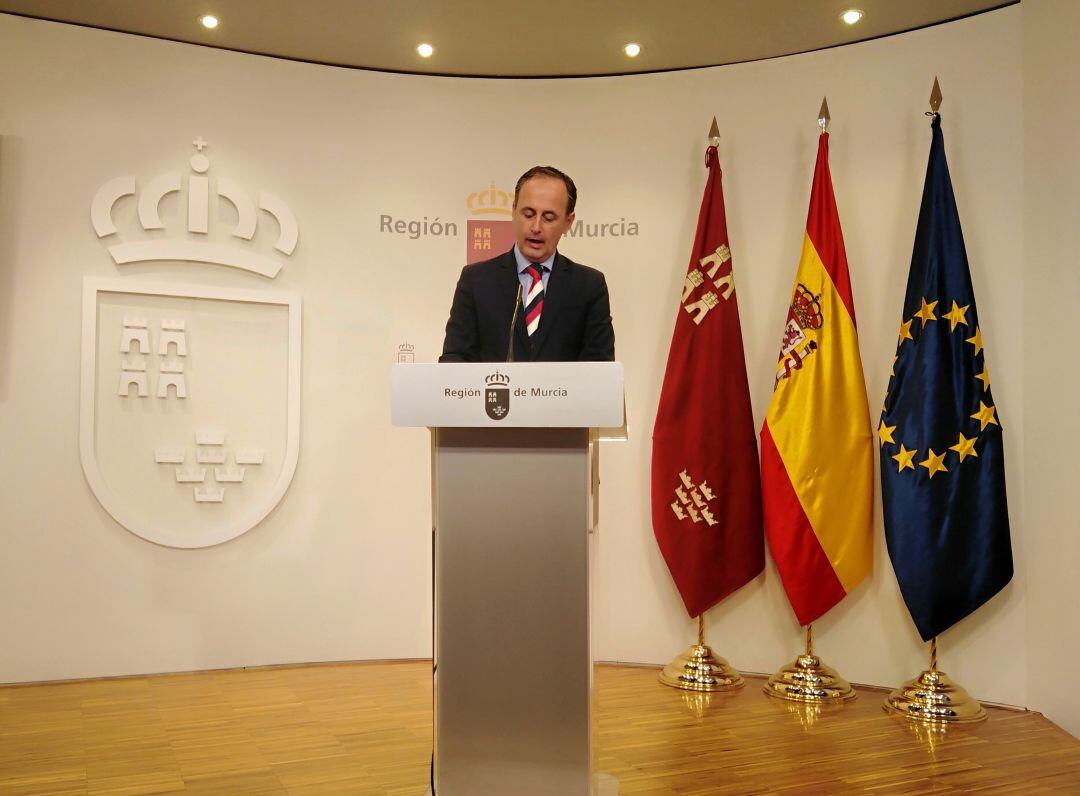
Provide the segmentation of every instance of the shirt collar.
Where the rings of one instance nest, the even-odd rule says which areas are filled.
[[[513,250],[517,266],[517,271],[519,275],[528,267],[533,263],[530,260],[526,259],[519,250],[517,244],[515,243]],[[548,258],[538,264],[546,267],[550,274],[556,252],[553,252]]]

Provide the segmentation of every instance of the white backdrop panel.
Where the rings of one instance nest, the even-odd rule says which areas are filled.
[[[436,358],[453,287],[466,254],[467,195],[493,183],[505,191],[530,164],[550,162],[572,173],[579,186],[581,231],[560,247],[570,257],[605,269],[611,290],[618,358],[625,363],[631,442],[606,449],[595,625],[597,654],[607,660],[665,663],[695,637],[651,536],[648,485],[651,427],[703,183],[703,144],[710,117],[718,116],[730,231],[755,415],[762,419],[805,220],[822,94],[832,108],[832,170],[850,265],[872,413],[877,413],[893,354],[929,142],[926,100],[935,73],[945,90],[944,128],[1005,435],[1014,545],[1023,574],[1022,270],[1020,125],[1021,65],[1019,6],[943,26],[829,51],[722,68],[620,78],[508,81],[398,76],[319,67],[0,16],[0,450],[0,502],[4,523],[0,578],[0,682],[317,660],[422,657],[430,655],[430,534],[427,433],[390,427],[388,373],[402,343],[413,344],[417,362]],[[78,466],[79,297],[82,276],[138,277],[242,288],[270,284],[251,274],[204,265],[114,265],[89,224],[89,203],[100,184],[129,173],[142,184],[162,172],[184,170],[196,135],[210,142],[211,173],[285,198],[298,218],[301,241],[272,287],[299,291],[304,301],[303,441],[295,480],[276,511],[253,531],[219,547],[187,552],[154,546],[124,531],[94,500]],[[893,685],[915,674],[926,660],[888,564],[879,521],[873,576],[816,626],[819,651],[853,681]],[[1022,575],[978,614],[941,638],[943,667],[979,697],[1013,704],[1026,701],[1024,582]],[[742,670],[770,672],[796,654],[802,638],[771,564],[765,574],[708,614],[708,637]],[[422,234],[424,221],[449,223],[457,234]],[[211,222],[236,222],[226,204],[211,209]],[[603,223],[637,235],[588,235]],[[398,220],[417,223],[418,235],[393,231]],[[162,218],[177,211],[175,198],[162,203]]]

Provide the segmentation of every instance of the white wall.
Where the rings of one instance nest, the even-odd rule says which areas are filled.
[[[1080,27],[1080,6],[1067,0],[1025,0],[1023,5],[1024,93],[1024,324],[1023,371],[1026,443],[1024,452],[1025,534],[1027,550],[1026,597],[1029,702],[1075,735],[1080,736],[1080,693],[1070,686],[1080,655],[1080,625],[1070,609],[1077,596],[1076,565],[1080,558],[1080,494],[1076,487],[1080,469],[1071,444],[1080,434],[1080,420],[1076,412],[1080,381],[1074,362],[1072,327],[1080,301],[1080,238],[1076,232],[1080,211],[1080,160],[1076,153],[1076,132],[1080,127],[1080,100],[1075,87],[1075,76],[1080,74],[1080,55],[1074,38]]]
[[[872,412],[880,405],[895,344],[929,142],[926,101],[934,74],[941,78],[945,134],[1005,436],[1017,577],[1004,593],[941,639],[942,666],[980,698],[1022,705],[1037,694],[1025,649],[1033,610],[1028,594],[1044,563],[1026,549],[1024,421],[1035,422],[1023,388],[1037,379],[1025,366],[1022,211],[1021,8],[1012,7],[948,25],[817,53],[721,68],[620,78],[524,81],[468,80],[375,74],[300,64],[0,16],[0,448],[2,682],[315,660],[418,657],[430,655],[429,523],[426,432],[390,428],[385,373],[401,341],[416,343],[418,360],[436,357],[452,289],[465,254],[466,195],[493,182],[505,189],[534,162],[552,162],[573,174],[581,190],[579,217],[586,222],[637,221],[640,236],[565,240],[565,254],[605,269],[611,288],[619,358],[626,363],[632,442],[606,450],[596,629],[599,658],[664,663],[695,637],[651,536],[648,487],[650,431],[704,176],[703,141],[712,114],[720,120],[726,198],[755,412],[760,424],[802,235],[817,137],[816,112],[824,93],[832,110],[832,169],[848,252]],[[277,283],[302,292],[305,306],[303,440],[298,474],[280,506],[263,524],[231,543],[195,552],[156,547],[123,530],[97,503],[84,482],[77,455],[80,279],[85,275],[168,278],[225,286],[260,284],[256,277],[206,266],[114,266],[88,224],[89,202],[99,185],[117,175],[184,171],[195,135],[208,139],[215,172],[286,198],[300,221],[300,245]],[[917,674],[927,656],[904,608],[885,551],[879,522],[874,576],[815,626],[818,650],[853,681],[891,685]],[[764,575],[708,614],[708,640],[743,671],[771,672],[800,650],[801,634],[771,565]],[[457,222],[460,236],[416,239],[379,232],[379,215]]]

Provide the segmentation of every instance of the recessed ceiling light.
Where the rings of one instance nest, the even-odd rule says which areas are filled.
[[[629,43],[624,46],[624,51],[627,56],[632,58],[637,56],[641,51],[641,46],[636,43]]]
[[[432,56],[434,50],[433,46],[427,43],[422,43],[416,48],[419,55],[424,58],[428,58]]]
[[[840,19],[848,25],[853,25],[860,21],[864,15],[862,11],[858,9],[849,9],[841,14]]]
[[[219,24],[219,19],[213,15],[203,15],[199,21],[206,29],[215,29]]]

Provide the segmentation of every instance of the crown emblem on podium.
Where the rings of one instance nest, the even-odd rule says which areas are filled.
[[[298,228],[295,216],[285,201],[270,192],[260,192],[255,202],[237,183],[226,177],[208,178],[211,160],[201,151],[209,145],[200,136],[192,142],[197,151],[188,161],[192,172],[185,178],[175,172],[162,173],[138,187],[134,176],[118,177],[105,183],[96,192],[91,205],[91,220],[98,238],[121,237],[113,218],[113,209],[122,198],[136,196],[138,226],[130,231],[141,236],[136,239],[122,239],[107,248],[117,265],[157,261],[175,261],[196,262],[234,267],[270,278],[275,278],[284,264],[280,259],[257,252],[252,243],[260,229],[261,210],[277,222],[272,227],[277,236],[272,248],[287,256],[292,254],[298,242]],[[236,211],[237,222],[231,230],[229,242],[215,242],[194,236],[206,236],[210,233],[211,195],[228,201]],[[159,212],[162,200],[173,192],[181,195],[177,206],[186,214],[186,233],[171,233],[164,238],[159,231],[167,231]]]
[[[512,195],[497,188],[493,182],[489,187],[472,193],[467,197],[467,205],[472,215],[499,215],[512,216]]]
[[[497,371],[485,377],[485,382],[488,387],[507,387],[509,384],[509,377]]]

